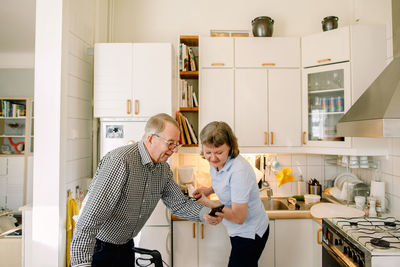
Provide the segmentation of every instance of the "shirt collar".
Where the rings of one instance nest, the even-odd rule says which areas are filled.
[[[150,156],[147,150],[144,145],[144,143],[143,141],[139,141],[138,144],[139,152],[142,160],[142,164],[145,166],[147,165],[151,167],[155,167],[153,166],[155,165]]]
[[[213,167],[211,168],[214,168],[216,172],[220,173],[223,172],[227,171],[231,166],[233,164],[233,160],[230,155],[229,157],[228,155],[227,161],[225,163],[223,168],[219,171],[218,172],[217,168]]]

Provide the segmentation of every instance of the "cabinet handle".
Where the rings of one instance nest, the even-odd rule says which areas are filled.
[[[127,114],[131,114],[131,101],[129,98],[127,101]]]
[[[193,223],[193,239],[197,238],[196,237],[195,228],[195,223]]]
[[[139,100],[135,100],[135,115],[138,115],[139,113]]]
[[[274,66],[277,64],[273,63],[262,63],[262,66]]]
[[[306,139],[305,141],[306,134],[305,130],[303,133],[302,142],[305,146],[306,143]]]
[[[275,144],[274,143],[274,134],[271,130],[271,145]]]
[[[204,224],[201,224],[201,239],[204,239]]]
[[[322,228],[321,228],[317,230],[317,243],[320,245],[322,245],[322,242],[319,237],[321,232],[322,232]]]
[[[264,144],[267,145],[268,143],[268,132],[264,132]]]
[[[222,63],[211,63],[211,66],[223,66],[226,64]]]
[[[329,58],[325,58],[327,59],[322,59],[316,61],[319,63],[328,62],[332,60]]]

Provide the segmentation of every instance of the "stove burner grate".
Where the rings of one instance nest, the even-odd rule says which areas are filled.
[[[387,241],[379,238],[372,238],[370,242],[371,242],[372,245],[379,248],[383,248],[387,249],[390,248],[390,242]]]

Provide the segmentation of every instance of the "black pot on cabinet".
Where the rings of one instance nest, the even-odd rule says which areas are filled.
[[[267,16],[261,16],[252,20],[252,28],[253,36],[258,37],[271,37],[273,33],[273,28],[274,20]]]
[[[334,16],[327,16],[329,17],[325,17],[321,23],[322,23],[322,27],[323,31],[326,31],[336,29],[338,26],[338,17]]]

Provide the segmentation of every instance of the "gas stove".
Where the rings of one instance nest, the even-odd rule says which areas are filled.
[[[400,221],[393,217],[379,218],[374,218],[359,217],[357,218],[325,218],[322,225],[323,231],[323,266],[362,266],[360,267],[400,266]]]

